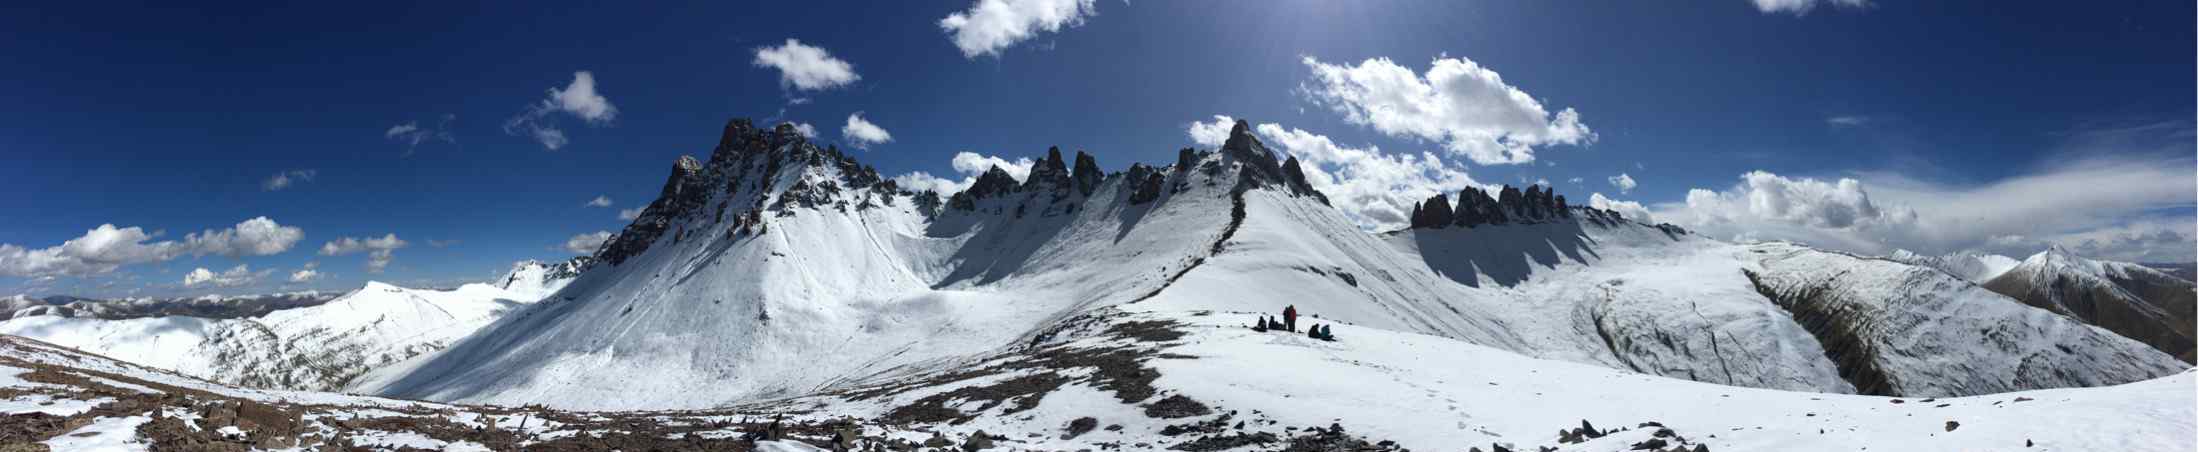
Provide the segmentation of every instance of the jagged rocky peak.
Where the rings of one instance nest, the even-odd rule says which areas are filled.
[[[1232,126],[1229,136],[1220,150],[1225,157],[1243,163],[1237,189],[1242,190],[1259,187],[1281,187],[1285,192],[1295,195],[1314,197],[1323,204],[1328,204],[1327,198],[1308,183],[1301,164],[1293,156],[1286,161],[1278,161],[1275,154],[1264,145],[1253,132],[1248,121],[1240,119]]]
[[[1091,155],[1080,150],[1076,155],[1071,177],[1075,186],[1079,193],[1088,197],[1106,177],[1104,171],[1099,168],[1095,158]]]
[[[947,203],[948,208],[967,211],[976,209],[975,201],[1002,196],[1020,191],[1019,185],[1012,176],[1003,169],[994,165],[978,176],[971,186],[951,196]]]
[[[1058,147],[1050,147],[1046,158],[1034,165],[1023,184],[1023,189],[1031,191],[1042,190],[1063,191],[1070,188],[1072,177]]]
[[[1128,200],[1131,205],[1138,205],[1148,203],[1158,199],[1164,190],[1166,177],[1158,169],[1139,163],[1141,164],[1133,164],[1125,174],[1125,183],[1131,184],[1131,193]]]
[[[1441,228],[1447,226],[1473,227],[1486,224],[1534,223],[1556,221],[1573,218],[1573,209],[1562,195],[1555,194],[1553,188],[1545,188],[1537,184],[1523,191],[1508,185],[1502,186],[1493,196],[1478,187],[1466,187],[1459,192],[1454,203],[1444,194],[1438,194],[1414,206],[1410,223],[1412,228]],[[1615,221],[1614,213],[1585,207],[1592,219],[1603,221]]]

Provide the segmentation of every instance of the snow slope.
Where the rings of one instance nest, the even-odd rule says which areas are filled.
[[[2119,386],[2028,391],[1969,397],[1926,399],[1793,392],[1684,381],[1565,361],[1537,359],[1441,337],[1330,323],[1339,341],[1318,341],[1295,334],[1251,331],[1254,313],[1192,312],[1115,313],[1103,309],[1076,328],[1038,346],[965,367],[909,389],[889,385],[791,400],[772,407],[820,410],[808,416],[889,420],[925,411],[908,409],[945,396],[952,422],[949,432],[1006,432],[1018,449],[1071,450],[1115,441],[1158,449],[1192,442],[1201,437],[1269,433],[1281,438],[1333,423],[1366,441],[1389,440],[1411,450],[1452,450],[1502,443],[1515,450],[1562,445],[1561,450],[1625,451],[1655,428],[1636,427],[1653,421],[1710,450],[2011,450],[2033,446],[2038,450],[2178,450],[2193,441],[2194,376],[2190,371]],[[1016,367],[1020,364],[1085,351],[1129,353],[1135,349],[1144,368],[1157,374],[1145,398],[1125,401],[1122,392],[1138,383],[1100,377],[1116,373],[1105,367]],[[1611,440],[1566,445],[1553,432],[1580,426],[1583,420],[1603,429],[1639,429]],[[1154,407],[1179,396],[1207,407],[1205,414],[1155,418]],[[1053,434],[1082,416],[1122,429],[1095,431],[1070,439]],[[1177,338],[1162,333],[1122,334],[1124,325],[1164,324]],[[1013,381],[1044,380],[1052,374],[1067,379],[1058,387],[1034,391]],[[1214,430],[1169,434],[1184,427],[1218,421]],[[1032,439],[1019,432],[1048,432]]]
[[[111,320],[49,316],[22,317],[0,322],[0,333],[23,336],[210,380],[255,387],[324,390],[339,390],[364,371],[436,350],[514,308],[532,300],[493,286],[472,283],[450,291],[409,289],[371,281],[363,288],[320,305],[275,311],[255,318],[221,319],[175,316]]]
[[[1254,313],[1204,312],[1130,313],[1104,308],[1070,318],[1027,347],[984,356],[955,369],[914,374],[838,391],[716,410],[579,412],[407,401],[314,392],[244,389],[220,385],[15,337],[0,336],[0,406],[91,407],[28,415],[51,423],[23,423],[28,439],[183,447],[222,437],[265,449],[406,446],[447,450],[670,450],[827,450],[834,432],[853,432],[853,450],[939,438],[954,447],[983,432],[998,450],[1208,450],[1232,442],[1267,450],[1452,450],[1503,444],[1512,450],[1625,451],[1652,439],[1716,450],[2179,450],[2197,440],[2198,376],[2190,372],[2110,387],[2039,390],[1971,397],[1926,399],[1788,392],[1677,380],[1567,361],[1537,359],[1441,337],[1334,323],[1335,342],[1246,328]],[[1566,444],[1557,433],[1587,422],[1604,437]],[[774,418],[791,427],[776,441],[756,441]]]
[[[595,255],[600,261],[554,298],[510,314],[439,353],[376,370],[355,387],[372,393],[423,399],[595,409],[700,408],[810,394],[966,366],[982,357],[1043,340],[1066,319],[1109,306],[1157,314],[1203,311],[1274,312],[1291,303],[1308,314],[1384,330],[1441,336],[1529,356],[1722,384],[1833,393],[1958,394],[2128,382],[2168,375],[2182,366],[2140,344],[2109,340],[2008,300],[1939,284],[1924,293],[1889,293],[1878,287],[1940,271],[1889,262],[1882,278],[1843,278],[1846,267],[1776,266],[1777,245],[1733,245],[1578,208],[1579,215],[1499,225],[1362,233],[1305,184],[1293,161],[1279,163],[1242,125],[1217,152],[1182,151],[1176,164],[1101,175],[1091,157],[1078,153],[1073,170],[1057,150],[1020,181],[993,170],[950,199],[903,191],[836,149],[814,147],[789,128],[766,131],[736,119],[706,161],[682,158],[657,201]],[[1909,345],[1917,358],[1878,366],[1902,385],[1859,384],[1834,356],[1860,356],[1816,333],[1748,275],[1768,272],[1837,286],[1872,324],[1963,324],[2009,332],[2014,338],[1944,334],[1921,343],[1897,328],[1870,329],[1864,343]],[[1981,382],[1932,370],[1932,366],[1979,367],[2038,355],[1998,346],[2006,341],[2067,347],[2066,355],[2095,356],[2121,365],[2087,368],[2081,359],[2051,359],[2018,378]],[[2007,307],[1963,313],[1928,301],[1963,297]]]
[[[1987,288],[2033,306],[2086,322],[2143,342],[2188,362],[2193,361],[2194,347],[2194,308],[2198,308],[2198,295],[2190,281],[2138,264],[2087,259],[2055,246],[2027,258],[2009,271],[1982,284]]]
[[[1914,265],[1939,269],[1964,280],[1979,284],[1983,284],[2015,267],[2020,261],[2006,256],[1972,252],[1958,252],[1941,256],[1926,256],[1904,250],[1897,250],[1886,258]]]

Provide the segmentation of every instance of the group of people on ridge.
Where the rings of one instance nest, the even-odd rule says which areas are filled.
[[[1294,305],[1288,305],[1283,311],[1280,320],[1271,320],[1263,314],[1253,327],[1254,331],[1263,332],[1274,330],[1282,330],[1292,332],[1297,332],[1296,324],[1297,312]],[[1307,328],[1307,335],[1311,338],[1328,341],[1335,341],[1330,325],[1315,325]]]

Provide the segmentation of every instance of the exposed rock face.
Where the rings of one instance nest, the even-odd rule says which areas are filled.
[[[1012,176],[997,166],[993,166],[975,180],[970,187],[949,197],[947,204],[949,208],[967,211],[976,209],[975,201],[992,198],[1014,193],[1020,191],[1019,186]]]
[[[928,216],[936,216],[939,212],[943,204],[941,199],[937,192],[932,190],[927,190],[915,194],[913,198],[920,212]]]
[[[1455,222],[1452,206],[1446,194],[1438,193],[1419,205],[1411,222],[1412,228],[1441,228],[1451,225]]]
[[[1230,159],[1240,162],[1243,175],[1239,178],[1237,190],[1245,190],[1258,187],[1284,187],[1285,191],[1294,195],[1314,197],[1324,204],[1328,203],[1325,195],[1312,188],[1306,181],[1301,165],[1293,157],[1285,164],[1276,160],[1275,155],[1253,134],[1247,121],[1238,120],[1231,129],[1231,134],[1221,147],[1221,152]]]
[[[1138,205],[1148,203],[1158,199],[1164,189],[1166,177],[1159,171],[1151,167],[1141,164],[1133,164],[1125,176],[1126,182],[1134,185],[1129,198],[1130,205]]]
[[[1023,191],[1048,191],[1054,193],[1057,198],[1065,195],[1067,190],[1071,188],[1072,182],[1072,176],[1058,148],[1054,147],[1048,149],[1048,156],[1034,166],[1022,186]]]
[[[1330,205],[1329,201],[1325,195],[1312,187],[1306,178],[1299,160],[1292,156],[1286,159],[1282,166],[1283,175],[1288,186],[1293,192],[1307,194],[1313,197],[1324,205]]]
[[[1574,213],[1563,197],[1537,184],[1522,192],[1508,185],[1501,188],[1495,198],[1481,189],[1470,187],[1460,190],[1454,207],[1445,195],[1439,194],[1416,206],[1412,215],[1412,228],[1439,228],[1452,225],[1466,227],[1473,227],[1486,224],[1535,223],[1573,218]]]
[[[2198,305],[2198,292],[2194,292],[2193,283],[2138,264],[2096,261],[2080,257],[2056,246],[2024,260],[2013,268],[1981,284],[1986,288],[2030,305],[2085,322],[2144,343],[2189,363],[2194,358],[2194,305]]]
[[[1090,196],[1097,187],[1106,177],[1104,171],[1099,168],[1094,157],[1080,150],[1076,156],[1071,178],[1077,191],[1084,196]]]
[[[639,254],[664,233],[675,218],[699,207],[708,197],[706,182],[701,176],[702,164],[691,156],[682,156],[675,163],[658,199],[645,208],[638,218],[611,239],[596,254],[602,261],[615,265],[623,263],[627,258]],[[734,126],[748,126],[744,120],[727,126],[727,134],[733,133]]]

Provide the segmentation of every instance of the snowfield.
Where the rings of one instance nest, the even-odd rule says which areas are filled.
[[[153,317],[113,320],[81,317],[27,316],[0,322],[0,333],[27,337],[200,378],[251,387],[336,391],[344,389],[352,379],[368,370],[433,351],[474,332],[493,319],[534,299],[492,285],[470,284],[448,291],[409,289],[371,281],[361,289],[316,306],[279,310],[257,317],[219,320],[184,316]]]

